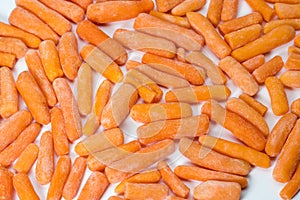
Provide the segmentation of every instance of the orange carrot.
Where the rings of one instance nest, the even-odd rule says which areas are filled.
[[[22,153],[17,161],[14,165],[13,168],[16,172],[20,173],[24,173],[27,174],[30,170],[32,166],[36,160],[38,156],[39,148],[36,144],[32,143],[31,145],[30,143]]]
[[[182,62],[186,62],[186,54],[185,49],[184,49],[180,47],[180,48],[177,49],[176,53],[176,57],[178,61]]]
[[[27,175],[23,173],[19,173],[13,176],[13,185],[20,200],[38,200],[40,199],[38,195],[37,195],[29,178],[28,175]]]
[[[238,6],[239,1],[237,0],[223,0],[223,5],[221,15],[221,20],[224,21],[228,21],[233,19],[236,18]]]
[[[300,34],[298,34],[294,39],[294,44],[296,47],[300,48]]]
[[[177,5],[184,1],[185,0],[167,0],[169,1],[165,0],[156,0],[156,2],[157,8],[159,12],[166,12],[170,10],[176,6]]]
[[[284,86],[294,88],[300,88],[300,71],[288,71],[284,72],[280,77],[280,80]]]
[[[295,53],[294,52],[290,53],[284,67],[288,69],[289,70],[300,70],[300,66],[299,68],[300,62],[300,55],[299,53]]]
[[[13,54],[2,52],[0,52],[0,64],[1,66],[11,68],[11,69],[14,68],[16,61],[16,56]]]
[[[165,199],[168,200],[188,200],[185,198],[183,198],[175,196],[170,196],[170,195]]]
[[[101,121],[101,117],[103,110],[105,106],[109,100],[111,93],[112,88],[113,86],[111,82],[107,80],[104,80],[98,88],[96,94],[94,106],[94,110],[95,114],[96,115],[99,122]]]
[[[300,164],[298,164],[298,166],[292,178],[291,179],[284,187],[280,192],[280,195],[282,199],[291,199],[296,195],[300,188]]]
[[[300,28],[300,24],[299,26],[300,20],[300,19],[283,19],[279,20],[273,20],[269,22],[264,25],[264,33],[268,33],[269,32],[275,28],[281,25],[288,25],[292,26],[295,30],[299,30]]]
[[[263,106],[263,104],[252,97],[246,94],[242,94],[238,97],[241,99],[250,106],[263,116],[264,116],[268,109],[264,104]]]
[[[124,198],[116,196],[111,196],[107,199],[110,200],[124,200]]]
[[[256,69],[265,63],[265,56],[262,54],[260,54],[247,60],[241,63],[247,70],[251,73]]]
[[[0,51],[5,53],[14,54],[18,59],[24,57],[24,56],[27,51],[28,50],[26,45],[25,44],[22,40],[16,38],[6,37],[0,37]]]
[[[221,19],[221,15],[223,4],[223,0],[211,0],[209,5],[207,14],[207,18],[211,23],[212,25],[217,26],[219,23]]]
[[[300,3],[296,4],[280,3],[275,3],[274,8],[279,19],[285,19],[296,18],[300,18]]]
[[[0,167],[0,181],[1,179],[0,186],[0,197],[3,199],[12,200],[13,198],[13,173],[11,172],[7,169],[3,167]]]
[[[186,15],[187,12],[195,11],[199,10],[205,5],[206,1],[207,0],[187,0],[182,2],[176,6],[171,10],[172,15],[178,16],[182,16]]]
[[[146,197],[150,199],[164,199],[167,197],[168,193],[168,187],[162,184],[156,183],[151,184],[133,183],[126,183],[125,188],[125,192],[124,197],[127,199],[143,200]]]
[[[300,115],[300,98],[299,98],[295,100],[294,100],[291,105],[291,112],[295,114],[299,117]]]
[[[86,11],[88,6],[93,3],[93,0],[69,0],[72,2],[76,4],[82,8]]]
[[[253,10],[258,12],[263,16],[264,20],[268,22],[269,21],[275,16],[275,13],[273,9],[263,0],[246,0],[246,1],[248,4]]]
[[[149,14],[160,19],[164,20],[169,22],[186,28],[190,28],[190,25],[187,19],[182,17],[174,16],[170,14],[168,14],[161,12],[152,10]]]

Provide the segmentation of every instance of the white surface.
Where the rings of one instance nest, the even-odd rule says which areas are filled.
[[[279,194],[280,191],[284,185],[273,180],[272,173],[275,161],[273,159],[272,166],[268,169],[264,169],[257,167],[253,168],[248,178],[249,183],[247,188],[242,191],[242,200],[267,200],[271,199],[273,200],[280,199]],[[13,0],[6,0],[1,2],[0,11],[0,20],[6,22],[7,22],[10,11],[16,6]],[[49,184],[42,186],[37,183],[35,176],[35,164],[30,171],[30,178],[34,185],[35,190],[42,199],[46,199],[46,195]],[[137,124],[132,122],[128,117],[121,127],[126,134],[126,141],[133,140],[136,136],[135,131]],[[132,29],[132,24],[133,20],[127,20],[129,21],[114,23],[101,27],[104,31],[110,35],[112,35],[113,31],[117,28],[123,27]],[[210,134],[236,141],[231,134],[227,131],[214,124],[211,124]],[[276,55],[280,55],[286,62],[287,54],[287,47],[293,44],[291,42],[274,50],[271,53],[266,55],[266,61]],[[172,168],[173,168],[179,164],[189,164],[189,161],[181,156],[177,151],[168,160]],[[261,85],[259,93],[256,96],[257,99],[270,107],[270,103],[269,97],[265,87]],[[269,109],[266,115],[266,119],[270,129],[270,131],[279,118],[273,115],[272,111],[269,107]],[[300,89],[286,89],[290,104],[295,99],[300,97]],[[252,11],[244,1],[240,1],[238,12],[238,16],[242,16]],[[22,71],[27,69],[23,58],[18,62],[13,71],[15,78]],[[227,82],[232,92],[231,97],[237,97],[242,91],[234,85],[231,80]],[[101,199],[106,199],[112,195],[116,195],[113,191],[115,185],[111,185]],[[203,50],[203,52],[218,64],[218,60],[206,46]],[[103,79],[98,75],[94,74],[94,93],[97,88]],[[189,198],[192,199],[193,187],[200,182],[192,181],[189,182],[185,181],[186,184],[190,186],[191,190]],[[139,53],[130,52],[129,59],[139,60],[141,54]],[[86,180],[91,172],[87,169],[79,191],[79,193]],[[200,110],[200,105],[196,105],[193,107],[194,115],[198,114]],[[71,147],[71,153],[70,155],[74,161],[76,155],[74,152],[74,144]],[[207,9],[209,3],[208,1],[203,9],[200,12],[206,15]],[[51,129],[50,125],[44,127],[42,132]],[[81,47],[84,43],[80,40],[79,47]],[[35,143],[39,144],[39,136],[35,142]],[[299,193],[294,199],[300,199]],[[15,199],[19,199],[18,198],[15,194]],[[75,31],[75,25],[72,30]],[[284,69],[279,73],[283,73]],[[83,125],[85,120],[84,118],[83,118]]]

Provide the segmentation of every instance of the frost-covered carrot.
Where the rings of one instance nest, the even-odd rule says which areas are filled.
[[[184,1],[182,0],[156,0],[156,2],[157,8],[159,12],[166,12],[170,10],[180,3]]]
[[[242,65],[243,66],[251,73],[256,69],[265,63],[265,56],[263,54],[259,54],[261,55],[258,55],[247,60],[241,63]]]
[[[168,187],[163,184],[157,183],[156,184],[154,183],[145,184],[141,183],[126,183],[124,197],[127,199],[143,200],[145,197],[145,196],[150,199],[164,199],[167,197],[168,193],[169,192]]]
[[[14,68],[16,61],[16,56],[13,54],[2,52],[0,52],[0,65],[4,67]]]
[[[279,19],[285,19],[296,18],[300,18],[300,3],[296,4],[280,3],[275,3],[274,8]]]
[[[288,69],[289,70],[300,70],[300,66],[299,68],[300,62],[300,54],[298,53],[291,52],[293,53],[289,53],[289,55],[284,67]]]
[[[13,167],[14,170],[19,173],[23,173],[27,174],[30,170],[32,166],[36,160],[38,156],[39,148],[36,144],[32,143],[31,145],[30,143],[22,153],[16,162]]]
[[[0,167],[0,181],[1,179],[0,186],[0,197],[4,199],[11,200],[13,199],[13,173],[11,172],[7,169],[3,167]]]
[[[24,173],[19,173],[13,176],[13,185],[20,200],[38,200],[40,199],[35,190],[28,176]]]
[[[269,22],[264,25],[264,33],[268,33],[269,32],[275,28],[281,25],[288,25],[292,26],[295,30],[299,30],[300,28],[300,19],[282,19],[280,20],[273,20]]]
[[[246,0],[246,1],[253,10],[258,12],[263,16],[264,20],[268,22],[269,21],[275,16],[275,11],[263,0]]]
[[[182,17],[177,16],[173,16],[173,15],[157,11],[152,10],[149,14],[158,18],[169,22],[186,28],[190,28],[190,25],[187,19]]]
[[[223,0],[223,5],[221,15],[221,20],[223,21],[227,21],[231,20],[235,18],[237,14],[238,5],[239,1],[237,0]]]
[[[284,187],[280,192],[280,195],[282,199],[291,199],[296,195],[300,188],[300,164],[298,164],[298,166],[292,178],[291,179]]]
[[[300,115],[300,98],[299,98],[295,100],[294,100],[291,105],[291,112],[295,114],[299,117]]]
[[[93,3],[93,0],[69,0],[72,2],[78,5],[86,11],[88,6]]]
[[[239,96],[240,100],[241,99],[254,109],[263,116],[264,116],[268,109],[267,107],[260,102],[254,98],[244,93]]]
[[[24,56],[28,49],[27,48],[27,47],[23,41],[17,38],[7,37],[0,37],[0,51],[3,52],[11,54],[14,54],[18,59]]]
[[[300,71],[288,71],[284,72],[280,77],[280,80],[284,86],[285,86],[293,88],[300,88]]]
[[[206,1],[207,0],[187,0],[182,2],[176,6],[171,10],[172,15],[179,16],[184,16],[188,12],[196,11],[200,9],[205,5]]]

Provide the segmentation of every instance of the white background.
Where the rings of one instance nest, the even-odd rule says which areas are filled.
[[[280,199],[279,192],[284,185],[273,180],[272,175],[272,171],[274,167],[275,160],[272,160],[272,164],[269,169],[265,169],[257,167],[254,167],[248,177],[247,176],[249,182],[248,187],[242,191],[242,200],[267,200],[271,199],[273,200]],[[269,109],[265,117],[270,129],[271,130],[274,125],[279,118],[279,117],[274,116],[270,107],[270,100],[266,88],[262,85],[259,92],[256,96],[257,99],[269,107]],[[3,22],[8,22],[9,13],[15,6],[14,0],[6,0],[1,2],[0,11],[0,20]],[[121,127],[126,135],[126,141],[133,140],[135,137],[135,130],[138,124],[131,121],[131,119],[127,118]],[[101,27],[101,29],[111,36],[116,28],[128,28],[132,29],[133,20],[128,20],[128,21],[113,23]],[[46,199],[47,191],[49,184],[42,186],[37,183],[35,176],[35,164],[29,174],[35,189],[41,199]],[[236,141],[231,134],[227,131],[212,123],[209,134],[219,136],[234,141]],[[287,48],[293,43],[292,42],[273,50],[271,53],[266,55],[266,61],[276,55],[280,55],[285,62],[287,58]],[[190,164],[188,160],[184,158],[177,152],[173,153],[167,161],[171,166],[173,168],[180,164]],[[23,58],[18,61],[18,62],[13,71],[14,77],[16,78],[20,72],[26,70],[26,65]],[[239,2],[238,16],[242,16],[251,12],[251,8],[243,1]],[[286,89],[290,104],[295,99],[300,97],[299,89]],[[226,84],[231,88],[232,93],[231,97],[237,97],[241,94],[241,90],[234,85],[231,80]],[[98,74],[94,73],[93,81],[94,83],[94,93],[103,79]],[[218,59],[214,56],[208,48],[204,47],[202,51],[216,63],[218,63]],[[101,199],[107,199],[110,195],[115,195],[113,191],[115,185],[111,185]],[[192,199],[193,187],[200,183],[196,181],[185,181],[186,184],[190,186],[191,190],[189,198]],[[130,52],[129,59],[134,59],[139,61],[141,54],[139,53]],[[199,105],[194,105],[193,108],[194,115],[199,114],[201,104]],[[87,169],[82,183],[80,189],[79,193],[82,187],[91,172]],[[200,12],[206,15],[207,9],[209,4],[209,0],[203,8],[202,8]],[[76,155],[74,152],[74,145],[71,145],[71,156],[73,162]],[[50,130],[51,126],[44,126],[42,133],[45,130]],[[76,96],[75,84],[72,83],[72,88]],[[84,43],[79,40],[79,48],[81,48]],[[39,144],[39,136],[35,142],[35,143]],[[293,199],[300,199],[300,195],[298,195]],[[83,125],[86,118],[82,118]],[[286,69],[282,69],[280,73],[281,74]],[[20,108],[24,108],[23,102]],[[75,29],[75,24],[73,27],[73,33]],[[18,198],[15,194],[15,199],[19,199]],[[155,165],[151,167],[155,168]]]

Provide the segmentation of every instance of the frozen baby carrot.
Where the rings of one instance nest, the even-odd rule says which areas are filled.
[[[137,129],[138,139],[143,144],[147,144],[158,141],[166,139],[179,139],[184,137],[188,137],[193,138],[207,133],[209,129],[209,118],[205,115],[198,115],[200,116],[195,116],[179,119],[168,120],[152,122],[141,126]]]
[[[211,149],[200,145],[195,142],[194,143],[192,139],[182,138],[179,143],[179,151],[192,162],[200,166],[218,171],[230,173],[240,175],[247,175],[250,171],[250,167],[249,163],[239,159],[233,158],[230,157],[219,153]]]
[[[45,97],[38,85],[31,74],[27,71],[25,71],[20,74],[19,75],[16,82],[16,86],[20,94],[32,115],[35,120],[39,123],[44,124],[48,124],[50,121],[50,115],[48,105]]]
[[[27,174],[30,170],[32,166],[36,160],[38,156],[39,148],[36,144],[32,143],[31,145],[30,143],[22,153],[15,164],[14,164],[13,168],[16,172],[20,173],[24,173]]]
[[[115,40],[111,38],[94,24],[91,21],[87,20],[82,20],[78,25],[76,31],[79,37],[88,42],[98,47],[99,48],[106,54],[113,59],[116,63],[120,65],[124,65],[127,60],[127,54],[125,48]]]
[[[61,35],[65,33],[66,32],[71,31],[72,27],[71,23],[66,19],[58,13],[51,9],[47,7],[38,1],[36,0],[17,0],[15,5],[22,7],[27,10],[31,12],[38,17],[43,21],[50,27],[59,35]]]
[[[294,45],[299,48],[300,48],[300,34],[298,34],[294,39]],[[300,4],[299,3],[299,5],[300,5]]]
[[[79,138],[80,138],[82,134],[81,121],[76,101],[74,97],[71,89],[66,79],[62,78],[57,78],[53,83],[53,87],[62,110],[64,118],[65,126],[66,133],[68,138],[71,142],[73,142]]]
[[[241,62],[253,57],[257,55],[267,53],[273,49],[288,42],[293,39],[295,35],[295,31],[294,28],[288,25],[281,25],[259,38],[249,43],[244,46],[237,49],[232,52],[232,56],[236,59]]]
[[[235,83],[243,92],[251,96],[255,95],[258,91],[259,87],[255,80],[252,76],[237,60],[230,56],[227,56],[219,62],[219,66]]]
[[[50,182],[54,171],[54,158],[53,139],[51,131],[47,131],[42,134],[42,136],[40,140],[40,148],[37,161],[35,172],[37,181],[42,185],[44,185]]]
[[[295,100],[294,100],[291,105],[291,112],[295,114],[299,117],[300,115],[300,98],[299,98]]]
[[[49,81],[53,82],[55,78],[62,77],[64,74],[62,70],[58,54],[55,43],[51,40],[46,40],[42,42],[41,42],[39,46],[39,51],[42,64],[46,75],[49,80]]]
[[[263,116],[264,116],[268,109],[267,107],[260,102],[254,98],[244,93],[239,96],[240,100],[241,99],[254,109]]]
[[[0,181],[1,179],[0,186],[0,197],[3,199],[12,200],[13,198],[13,173],[11,172],[7,169],[3,167],[0,167]]]
[[[237,14],[238,5],[239,1],[237,0],[223,0],[223,5],[221,15],[221,20],[223,21],[227,21],[231,20],[235,18]]]
[[[16,7],[11,13],[9,19],[10,24],[11,24],[23,30],[33,34],[37,36],[43,40],[47,40],[48,39],[53,40],[56,44],[58,41],[58,35],[46,24],[40,19],[33,14],[26,10],[20,7]]]
[[[39,45],[41,41],[39,38],[32,34],[22,30],[16,27],[12,26],[9,25],[2,22],[0,22],[0,36],[11,37],[20,39],[29,47],[33,48],[37,48]]]
[[[265,84],[269,94],[271,100],[271,104],[272,108],[274,114],[278,116],[278,115],[282,115],[289,111],[289,107],[288,100],[285,92],[284,87],[280,80],[276,77],[274,76],[270,76],[272,77],[268,77],[265,81]]]
[[[292,178],[291,179],[284,187],[280,192],[280,195],[282,199],[291,199],[296,195],[300,188],[300,164],[298,164],[298,166]]]
[[[130,113],[131,118],[136,121],[144,123],[147,123],[155,121],[170,119],[176,119],[188,117],[192,116],[192,110],[190,105],[185,103],[158,103],[154,104],[137,104],[132,107]]]
[[[263,0],[246,0],[246,1],[253,10],[258,12],[263,16],[264,20],[268,22],[269,21],[274,17],[275,13],[273,9]]]
[[[288,69],[289,70],[300,70],[300,55],[299,53],[295,53],[293,52],[291,53],[290,53],[284,67]]]
[[[13,54],[2,52],[0,52],[0,66],[7,67],[12,68],[10,69],[14,68],[16,61],[16,56]]]
[[[281,182],[286,182],[290,180],[297,167],[300,157],[299,159],[300,153],[300,133],[299,135],[300,129],[300,120],[297,120],[295,125],[290,133],[288,138],[283,147],[273,171],[273,177],[276,181]]]
[[[92,4],[88,7],[87,12],[87,18],[92,21],[99,24],[101,23],[105,23],[124,20],[130,19],[135,17],[144,12],[146,13],[152,10],[154,6],[153,1],[151,0],[142,0],[138,1],[109,1],[98,3]],[[108,9],[111,13],[114,13],[114,15],[108,15],[107,13]]]
[[[25,129],[22,132],[17,138],[17,139],[4,149],[0,154],[0,165],[7,167],[11,165],[21,154],[26,148],[27,146],[35,140],[39,133],[41,128],[41,125],[37,123],[34,123],[30,125]]]
[[[73,199],[76,195],[78,191],[83,178],[86,167],[86,159],[82,157],[77,157],[74,162],[69,175],[65,184],[63,190],[62,196],[66,199]]]
[[[57,162],[56,166],[55,171],[51,180],[51,181],[47,194],[47,200],[56,199],[60,199],[62,195],[63,189],[69,175],[71,166],[71,160],[69,156],[64,155],[64,156],[59,157],[59,159]]]
[[[226,56],[230,55],[231,51],[231,49],[228,45],[221,37],[209,21],[209,20],[199,13],[192,12],[188,12],[190,13],[187,13],[187,17],[193,29],[200,34],[202,34],[205,40],[206,45],[215,53],[217,57],[222,58],[226,57]]]
[[[141,200],[145,199],[145,197],[155,200],[164,199],[167,197],[168,193],[169,192],[168,187],[163,184],[155,183],[150,184],[134,183],[126,183],[125,188],[125,192],[124,196],[126,199],[130,199]]]
[[[170,15],[170,14],[165,13],[152,10],[149,14],[158,18],[169,22],[186,28],[190,28],[190,25],[187,19],[182,17]]]
[[[167,39],[173,42],[178,46],[183,48],[187,50],[200,50],[204,44],[204,40],[202,36],[194,32],[194,31],[160,19],[156,17],[143,13],[142,13],[138,15],[138,16],[135,20],[134,24],[134,28],[138,31],[139,31]]]
[[[166,12],[170,10],[180,3],[184,1],[185,0],[156,0],[156,2],[157,8],[159,12]]]
[[[221,15],[223,4],[223,0],[211,0],[209,5],[207,14],[207,18],[211,23],[212,25],[217,26],[219,23],[221,19]]]
[[[58,46],[58,50],[61,66],[66,77],[70,80],[74,80],[77,76],[77,72],[82,63],[78,50],[78,46],[76,37],[73,32],[68,32],[64,34],[63,34],[59,42]]]
[[[205,5],[206,1],[207,0],[187,0],[180,3],[180,4],[174,7],[171,11],[172,15],[178,16],[182,16],[186,15],[187,12],[196,11],[200,9]]]
[[[1,67],[0,70],[0,114],[2,118],[7,118],[9,117],[18,111],[19,106],[18,105],[18,95],[13,75],[10,69],[6,67]]]
[[[37,52],[33,50],[29,50],[26,54],[25,59],[27,66],[30,72],[35,80],[39,86],[41,90],[46,98],[47,102],[49,106],[54,106],[57,102],[57,100],[52,86],[46,75],[44,70],[42,64],[41,60]]]
[[[29,178],[25,173],[19,173],[13,176],[13,185],[20,200],[38,200],[40,199],[34,189],[30,179]]]
[[[265,151],[270,157],[276,157],[280,152],[284,144],[295,124],[297,119],[297,117],[296,115],[291,113],[286,113],[288,114],[283,115],[277,122],[273,128],[269,136],[266,144]]]
[[[25,44],[22,40],[16,38],[6,37],[0,37],[0,51],[3,52],[11,54],[14,54],[18,59],[24,56],[27,51],[28,50],[26,45]]]
[[[232,182],[214,181],[207,181],[205,182],[200,184],[194,188],[194,193],[193,195],[194,199],[199,200],[211,200],[222,199],[239,200],[241,195],[241,188],[239,184],[237,183]]]
[[[264,33],[268,33],[269,32],[275,28],[281,25],[288,25],[292,26],[295,30],[299,30],[300,28],[300,19],[282,19],[280,20],[273,20],[269,22],[264,25]]]
[[[284,72],[280,77],[280,80],[284,86],[285,86],[293,88],[300,88],[300,71],[288,71]]]
[[[243,66],[251,73],[256,69],[265,63],[265,56],[262,54],[260,54],[247,60],[241,63],[242,65]]]
[[[163,180],[169,187],[174,194],[180,197],[186,198],[188,195],[190,190],[173,172],[165,161],[160,161],[158,164],[158,169],[161,174]]]
[[[109,183],[107,179],[103,173],[99,172],[93,172],[89,177],[86,182],[78,198],[78,200],[85,200],[87,199],[92,200],[96,200],[101,199],[101,197],[106,190],[106,189],[109,185]]]
[[[299,18],[300,18],[300,3],[296,4],[280,3],[275,3],[274,8],[279,19]]]
[[[247,179],[245,177],[217,171],[207,169],[195,166],[189,166],[179,165],[174,169],[174,173],[179,177],[183,179],[190,180],[205,181],[210,180],[214,180],[231,182],[235,182],[240,184],[242,188],[243,188],[247,187],[248,183]]]
[[[88,6],[93,3],[93,0],[69,0],[72,2],[78,5],[86,11]]]

